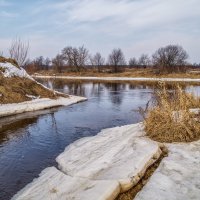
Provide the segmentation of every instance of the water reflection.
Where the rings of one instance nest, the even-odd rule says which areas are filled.
[[[14,131],[18,131],[18,129],[22,129],[30,125],[31,124],[36,124],[37,122],[37,120],[40,116],[51,113],[53,115],[55,114],[53,113],[59,109],[58,107],[56,108],[48,109],[34,112],[24,113],[16,115],[0,118],[0,145],[4,140],[4,136],[6,139],[6,135],[10,136],[10,132],[11,133]]]
[[[89,101],[67,107],[57,108],[49,110],[23,114],[0,119],[0,199],[6,200],[22,188],[41,172],[45,168],[49,166],[56,165],[55,159],[59,153],[63,151],[66,146],[80,138],[97,134],[101,129],[111,127],[139,122],[142,118],[136,110],[140,107],[144,107],[152,95],[152,92],[155,86],[152,84],[149,85],[140,83],[120,82],[97,82],[58,80],[38,80],[42,83],[50,88],[73,95],[86,96]]]

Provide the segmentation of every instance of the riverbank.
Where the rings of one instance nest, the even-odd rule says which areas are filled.
[[[58,73],[57,71],[53,70],[46,70],[38,71],[34,73],[30,71],[31,76],[32,75],[51,76],[62,76],[81,77],[119,77],[136,78],[140,77],[147,78],[193,78],[199,79],[200,77],[200,71],[197,69],[188,69],[187,72],[165,73],[158,73],[155,69],[149,68],[142,68],[124,69],[124,71],[115,73],[113,73],[110,71],[105,71],[99,72],[96,70],[89,69],[85,68],[85,69],[78,72],[67,71],[63,70],[62,72]]]
[[[67,98],[68,96],[49,89],[45,87],[33,79],[25,70],[14,63],[14,60],[5,58],[2,62],[2,57],[0,57],[0,104],[4,104],[21,103],[35,99],[41,99],[45,98],[54,99],[54,100],[60,97],[64,97]]]
[[[157,82],[161,81],[166,82],[200,82],[200,78],[154,78],[136,77],[93,77],[87,76],[89,77],[75,76],[47,76],[39,75],[35,75],[32,77],[36,78],[59,79],[79,80],[97,80],[114,81],[141,81]]]
[[[71,96],[65,95],[67,94],[57,92],[48,88],[34,80],[24,69],[19,66],[15,60],[2,57],[0,57],[0,117],[2,117],[21,113],[40,110],[60,106],[65,106],[80,102],[87,99],[83,97]]]
[[[102,130],[97,136],[83,138],[73,143],[66,148],[64,152],[59,155],[56,160],[58,164],[58,170],[54,167],[48,168],[43,171],[40,176],[14,196],[13,200],[33,199],[31,200],[46,199],[60,200],[64,199],[85,200],[91,199],[106,200],[116,199],[119,194],[128,190],[137,185],[144,175],[147,169],[159,159],[162,154],[163,145],[147,138],[144,131],[142,123]],[[149,199],[149,191],[152,199],[192,199],[196,200],[199,199],[200,189],[199,184],[200,174],[198,170],[200,163],[200,141],[186,144],[165,144],[168,148],[169,153],[168,157],[164,158],[159,166],[141,191],[136,196],[136,200]]]

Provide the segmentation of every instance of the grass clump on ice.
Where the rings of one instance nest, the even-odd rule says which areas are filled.
[[[147,135],[152,139],[161,142],[189,142],[194,141],[200,139],[200,122],[197,115],[196,115],[189,110],[192,108],[199,108],[200,104],[200,99],[193,94],[192,93],[188,93],[179,86],[178,84],[174,85],[172,90],[167,90],[165,83],[160,83],[158,88],[154,92],[154,99],[151,106],[147,110],[142,112],[144,119],[145,130]]]

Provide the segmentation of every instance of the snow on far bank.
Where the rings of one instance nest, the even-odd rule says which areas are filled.
[[[20,103],[6,104],[0,104],[0,117],[2,117],[17,114],[21,113],[35,111],[50,108],[60,106],[66,106],[80,102],[87,100],[85,97],[74,96],[70,96],[66,98],[62,97],[60,97],[56,99],[43,98],[41,99],[35,99],[31,101],[28,101]]]
[[[156,200],[199,200],[200,198],[200,141],[195,142],[182,144],[175,143],[166,145],[169,151],[169,155],[163,159],[159,167],[154,173],[150,179],[139,194],[135,198],[135,200],[147,200],[151,199]]]
[[[5,77],[11,77],[15,76],[23,78],[27,78],[33,80],[33,78],[29,75],[28,74],[23,68],[19,67],[19,68],[12,64],[8,62],[4,63],[0,62],[0,68],[4,70],[0,70],[0,71],[3,75]]]
[[[121,187],[121,192],[127,191],[137,183],[150,165],[151,165],[160,157],[161,153],[159,145],[155,142],[143,136],[144,135],[143,128],[142,124],[133,124],[135,125],[130,125],[102,130],[97,136],[85,138],[81,139],[74,143],[68,146],[63,153],[59,155],[56,159],[59,165],[59,169],[68,175],[75,177],[80,177],[95,180],[115,180],[119,182]]]
[[[64,174],[58,170],[54,167],[49,167],[42,171],[39,177],[29,184],[12,198],[11,200],[69,200],[108,200],[115,199],[119,193],[120,189],[119,183],[115,181],[95,181],[76,177],[72,177]]]
[[[175,82],[200,82],[200,79],[194,78],[196,79],[188,78],[154,78],[136,77],[84,77],[66,76],[48,76],[38,75],[34,75],[31,77],[40,78],[48,78],[65,79],[82,80],[99,80],[116,81],[158,81]]]

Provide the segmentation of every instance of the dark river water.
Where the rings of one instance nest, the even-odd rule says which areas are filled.
[[[68,81],[61,80],[39,80],[40,82],[49,87],[65,93],[87,97],[88,101],[77,104],[67,107],[62,107],[36,112],[28,113],[0,119],[0,199],[5,200],[9,199],[19,190],[34,179],[45,168],[53,165],[56,166],[55,158],[64,150],[66,146],[78,139],[87,136],[91,136],[97,134],[100,130],[105,128],[134,123],[141,121],[142,119],[140,115],[137,111],[139,107],[144,107],[152,95],[152,86],[148,86],[144,84],[117,82],[119,83],[105,82],[98,83],[94,82]],[[200,89],[197,85],[194,89]]]

